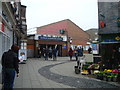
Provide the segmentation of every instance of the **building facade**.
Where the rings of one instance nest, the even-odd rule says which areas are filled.
[[[47,45],[48,47],[54,47],[57,46],[58,49],[58,56],[67,56],[68,55],[68,51],[71,46],[74,49],[75,46],[77,46],[77,47],[83,47],[85,52],[86,51],[86,48],[89,45],[86,43],[89,42],[89,35],[74,23],[71,20],[67,19],[66,20],[62,20],[62,21],[57,22],[40,27],[37,28],[37,34],[35,34],[34,39],[35,39],[34,45],[32,46],[31,47],[34,47],[35,50],[35,53],[37,55],[37,50],[38,50],[38,48],[41,48],[41,52],[43,48],[45,48]],[[28,47],[30,48],[30,43],[29,42],[31,42],[31,41],[28,42]],[[37,45],[34,47],[34,45]]]
[[[107,67],[112,68],[114,67],[113,63],[117,63],[116,66],[119,62],[120,64],[120,58],[117,56],[120,56],[120,23],[119,25],[120,21],[120,2],[119,0],[115,2],[101,2],[101,0],[99,0],[98,4],[99,20],[99,34],[100,50],[102,58],[102,60],[106,65]],[[118,55],[114,56],[113,56],[115,52]],[[114,49],[115,51],[114,53]]]
[[[12,44],[16,44],[20,46],[21,46],[21,40],[26,39],[27,39],[27,24],[24,29],[22,26],[23,26],[22,21],[23,21],[21,17],[22,17],[21,14],[24,15],[25,11],[23,14],[22,9],[21,1],[20,3],[19,0],[15,1],[5,2],[0,1],[0,59],[2,55],[2,54],[9,49],[10,49],[10,48]],[[26,7],[25,8],[26,10]]]

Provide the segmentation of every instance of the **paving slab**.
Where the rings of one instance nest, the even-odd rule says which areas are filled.
[[[27,88],[35,90],[33,89],[36,88],[40,88],[38,89],[42,88],[46,89],[47,88],[52,88],[50,89],[54,88],[54,90],[58,88],[60,89],[63,88],[78,88],[72,84],[71,80],[76,82],[73,83],[81,84],[81,87],[83,83],[82,82],[86,83],[87,84],[82,86],[91,85],[93,84],[89,81],[90,82],[85,82],[86,79],[92,80],[94,79],[87,78],[84,80],[85,77],[83,75],[77,74],[74,73],[74,66],[76,65],[76,61],[75,60],[71,61],[70,62],[69,57],[59,57],[58,56],[57,61],[50,60],[46,61],[45,62],[44,58],[29,58],[26,63],[27,64],[21,64],[19,65],[20,69],[20,74],[18,78],[15,78],[15,83],[14,87],[17,88]],[[42,73],[42,74],[38,71],[41,69],[43,68]],[[82,78],[81,80],[83,81],[79,81],[78,78]],[[53,75],[54,79],[50,79],[50,77],[52,77]],[[55,81],[55,79],[59,81],[60,79],[60,82]],[[46,75],[41,75],[45,73],[46,73]],[[68,80],[67,80],[63,78],[68,78]],[[57,76],[60,76],[58,79]],[[96,80],[95,84],[97,82]],[[67,83],[69,84],[64,84]],[[60,64],[61,63],[63,64]],[[47,70],[49,71],[46,71]],[[73,79],[74,78],[76,79]],[[63,83],[64,82],[66,83]],[[99,88],[99,85],[98,86]]]

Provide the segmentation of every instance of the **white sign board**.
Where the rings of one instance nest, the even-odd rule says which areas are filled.
[[[19,57],[22,55],[24,55],[24,59],[22,60],[27,60],[27,50],[21,49],[19,51]]]
[[[99,45],[97,44],[92,44],[92,48],[93,54],[99,54]]]

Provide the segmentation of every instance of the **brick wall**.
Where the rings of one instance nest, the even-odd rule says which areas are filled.
[[[72,37],[72,42],[73,40],[72,44],[75,45],[86,45],[86,44],[89,40],[89,35],[79,27],[75,24],[73,23],[70,22],[72,21],[68,21],[68,28],[67,26],[68,36],[71,37]]]

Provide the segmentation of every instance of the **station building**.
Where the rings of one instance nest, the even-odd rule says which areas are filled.
[[[68,51],[71,46],[74,49],[75,46],[80,47],[82,47],[84,50],[85,53],[86,51],[89,46],[89,34],[88,34],[78,26],[70,20],[69,19],[65,19],[65,20],[60,21],[46,25],[45,26],[37,27],[37,31],[36,34],[32,35],[29,35],[28,38],[27,47],[28,45],[28,53],[31,54],[27,56],[29,57],[30,56],[37,56],[38,50],[39,47],[43,53],[43,48],[47,47],[45,46],[51,47],[52,47],[52,48],[56,46],[58,50],[58,56],[68,56]]]

